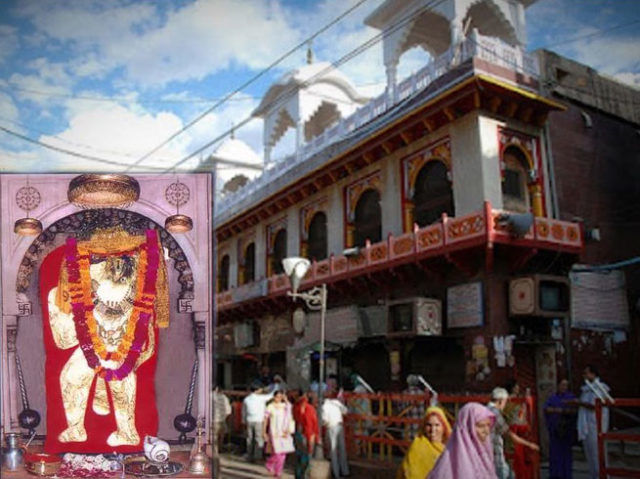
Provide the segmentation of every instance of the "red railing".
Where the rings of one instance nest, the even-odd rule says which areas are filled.
[[[597,399],[595,405],[596,422],[598,426],[598,443],[599,475],[600,479],[605,479],[610,476],[621,477],[640,477],[640,471],[637,467],[633,469],[624,467],[611,467],[607,465],[608,460],[606,452],[605,441],[610,440],[632,442],[636,442],[640,443],[640,433],[633,433],[617,431],[613,432],[602,432],[602,411],[603,407],[610,407],[610,404],[603,404],[601,400]],[[614,398],[615,407],[620,408],[625,407],[640,408],[640,398]]]
[[[541,217],[536,217],[530,230],[523,236],[517,238],[513,236],[504,222],[497,219],[507,212],[492,209],[487,201],[483,210],[458,217],[449,217],[444,213],[440,222],[397,236],[390,234],[386,240],[363,247],[356,256],[333,255],[322,261],[314,262],[302,282],[303,286],[336,280],[357,274],[362,271],[373,271],[434,256],[444,255],[456,250],[484,245],[488,247],[493,243],[511,244],[515,246],[557,249],[578,253],[583,247],[583,237],[580,224]],[[275,275],[268,278],[267,296],[283,294],[291,287],[287,275]],[[217,295],[218,310],[233,307],[234,301],[231,293],[227,291]]]

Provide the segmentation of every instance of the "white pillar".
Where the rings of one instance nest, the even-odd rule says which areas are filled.
[[[386,71],[387,82],[387,86],[386,90],[388,99],[392,105],[397,101],[397,63],[389,63],[385,65]]]
[[[264,164],[265,166],[269,164],[270,162],[271,150],[272,146],[268,140],[264,142]]]
[[[301,120],[296,123],[296,155],[297,155],[301,154],[302,148],[304,141],[304,122]]]
[[[450,21],[451,44],[451,48],[455,49],[462,40],[463,30],[462,17],[455,17]]]

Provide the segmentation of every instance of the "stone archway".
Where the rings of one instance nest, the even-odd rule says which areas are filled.
[[[29,289],[33,272],[45,256],[56,247],[61,246],[69,235],[73,235],[79,238],[86,238],[97,229],[119,226],[131,234],[143,234],[146,229],[152,229],[157,230],[162,244],[168,251],[169,257],[174,260],[174,268],[178,273],[178,281],[181,286],[179,298],[184,299],[193,299],[194,291],[194,281],[193,274],[186,255],[180,246],[168,231],[154,221],[137,212],[112,208],[102,209],[83,210],[59,219],[43,231],[32,243],[28,248],[23,258],[17,273],[16,287],[17,293],[25,294]]]

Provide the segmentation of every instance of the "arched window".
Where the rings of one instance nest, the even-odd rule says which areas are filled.
[[[530,198],[528,184],[528,161],[521,149],[515,146],[509,146],[504,150],[503,157],[504,172],[502,183],[502,192],[504,209],[507,210],[522,213],[530,212]]]
[[[251,242],[245,249],[244,262],[244,284],[249,283],[255,281],[255,243]]]
[[[220,266],[218,274],[218,292],[227,291],[229,288],[230,259],[229,255],[225,254],[222,258],[220,262]]]
[[[318,212],[313,217],[309,225],[308,238],[308,257],[312,260],[321,261],[327,257],[327,218],[325,212]]]
[[[414,187],[414,194],[412,199],[414,204],[414,221],[418,226],[423,227],[438,221],[441,217],[443,212],[450,216],[454,215],[453,195],[450,181],[447,176],[447,169],[444,163],[440,161],[428,161],[421,169],[416,179]]]
[[[271,256],[271,274],[281,274],[284,272],[282,264],[282,260],[287,257],[287,234],[286,229],[280,229],[277,233],[274,240],[273,253]]]
[[[372,243],[380,242],[382,236],[381,219],[380,194],[377,190],[370,189],[361,194],[355,209],[354,230],[354,246],[364,246],[367,239]]]

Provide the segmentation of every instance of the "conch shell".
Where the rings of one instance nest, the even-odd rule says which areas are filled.
[[[169,445],[167,442],[156,437],[146,436],[144,439],[143,448],[144,446],[144,452],[147,459],[154,462],[166,462],[169,458],[169,454],[170,450]]]

